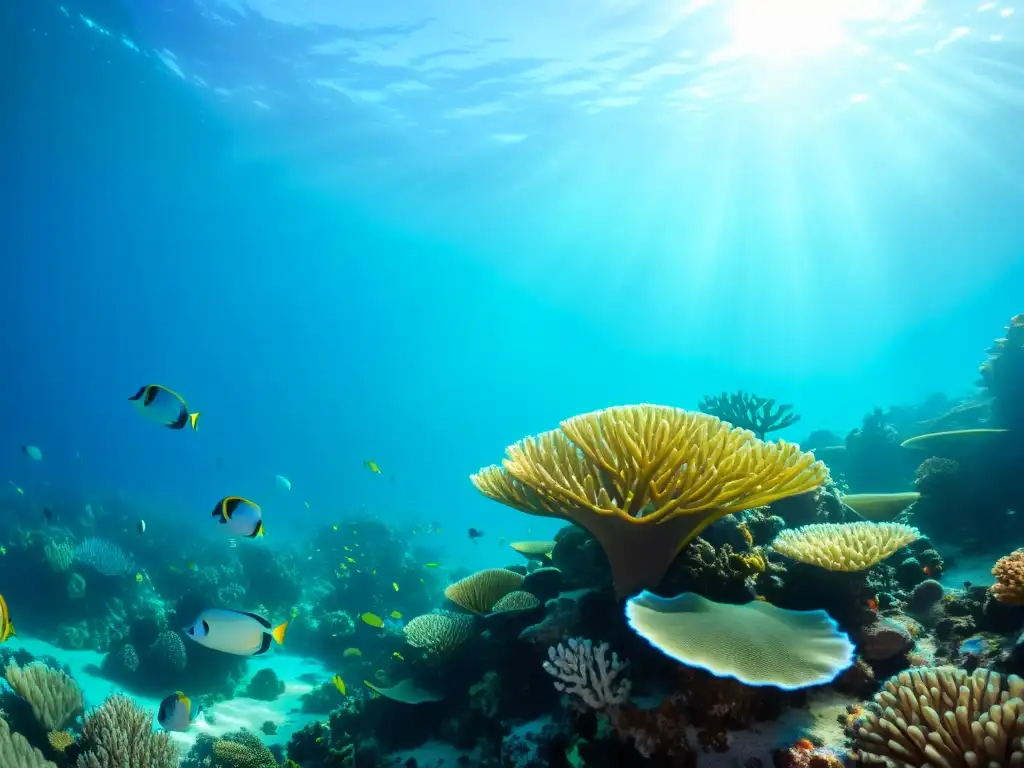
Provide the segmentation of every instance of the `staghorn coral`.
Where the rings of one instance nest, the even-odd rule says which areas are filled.
[[[889,523],[857,522],[842,524],[814,524],[782,531],[771,545],[774,550],[794,560],[834,571],[851,572],[867,570],[905,546],[920,538],[920,532],[915,528],[903,524]]]
[[[622,597],[643,588],[656,586],[679,551],[706,527],[723,516],[812,490],[828,479],[826,467],[794,444],[762,442],[751,433],[706,414],[653,405],[614,407],[565,420],[559,429],[528,438],[508,448],[503,465],[484,468],[470,478],[478,490],[488,497],[530,514],[567,519],[586,529],[599,541],[611,566],[617,593]]]
[[[424,649],[434,654],[443,655],[449,653],[468,639],[472,633],[474,626],[473,617],[463,614],[443,611],[417,616],[408,622],[403,629],[408,644],[414,647]]]
[[[733,425],[751,431],[759,439],[763,440],[769,432],[785,429],[800,420],[800,416],[790,413],[792,405],[780,405],[776,407],[774,399],[765,398],[739,391],[703,398],[698,405],[698,409]]]
[[[992,574],[997,581],[989,588],[993,596],[1000,602],[1015,605],[1024,605],[1024,549],[1019,549],[1001,558],[993,565]]]
[[[485,614],[490,612],[495,603],[510,592],[520,589],[524,580],[523,575],[504,568],[492,568],[476,572],[448,586],[445,590],[445,597],[460,607],[477,614]]]
[[[851,756],[863,763],[882,765],[888,768],[913,768],[1023,765],[1024,761],[1021,739],[1024,734],[1024,681],[1012,674],[1004,681],[999,674],[980,668],[971,673],[960,668],[918,668],[902,672],[887,681],[859,723]]]
[[[629,678],[617,679],[627,666],[613,651],[611,659],[607,658],[608,647],[605,642],[595,647],[589,639],[570,638],[565,645],[561,643],[548,649],[548,660],[543,663],[543,670],[556,679],[554,686],[558,691],[576,695],[590,708],[596,710],[605,710],[623,703],[628,699],[630,688]]]
[[[15,662],[7,666],[5,673],[6,678],[11,687],[18,696],[29,704],[38,723],[48,731],[57,731],[63,729],[82,713],[84,707],[83,694],[77,683],[68,675],[60,670],[53,669],[41,663],[33,663],[21,669]]]
[[[88,714],[85,719],[81,743],[82,750],[75,768],[178,768],[179,752],[167,734],[154,732],[152,716],[126,696],[118,694],[109,698],[99,707]]]
[[[33,748],[21,734],[13,733],[4,719],[0,716],[0,765],[4,768],[58,768],[55,764],[45,759],[41,752]]]

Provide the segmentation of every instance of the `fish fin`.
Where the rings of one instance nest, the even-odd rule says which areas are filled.
[[[270,630],[272,626],[269,620],[265,618],[254,613],[239,611],[238,613],[249,617],[255,620],[263,627],[268,630]]]
[[[271,633],[264,633],[262,636],[261,647],[252,655],[259,655],[266,654],[270,649],[272,641]]]
[[[200,415],[199,411],[189,414],[189,420],[191,427],[193,431],[197,431],[197,425]]]
[[[222,502],[222,513],[225,520],[230,520],[234,512],[237,508],[241,500],[239,497],[226,497]]]
[[[7,630],[7,637],[15,636],[17,634],[14,626],[12,622],[8,621]]]
[[[255,538],[264,536],[264,532],[263,523],[261,519],[257,524],[257,525],[252,534],[249,535],[248,538]]]
[[[148,406],[152,404],[156,397],[159,391],[156,385],[150,385],[145,388],[144,405]]]
[[[288,624],[287,620],[272,630],[272,634],[274,638],[279,644],[283,645]]]
[[[139,388],[138,392],[135,395],[128,398],[131,401],[136,401],[141,399],[147,388],[148,387],[144,386]]]

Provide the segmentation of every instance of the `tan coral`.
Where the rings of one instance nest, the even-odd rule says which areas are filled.
[[[513,550],[530,560],[545,562],[549,561],[556,542],[552,541],[529,541],[513,542],[509,545]]]
[[[23,668],[14,663],[8,665],[5,672],[6,679],[16,694],[29,704],[38,723],[47,731],[58,731],[66,727],[83,712],[84,706],[83,694],[77,683],[63,671],[55,670],[39,662],[30,664]]]
[[[493,604],[491,608],[491,613],[499,613],[524,610],[530,610],[539,606],[541,602],[536,596],[529,592],[520,590],[516,590],[507,594]]]
[[[843,524],[813,524],[781,531],[771,545],[774,550],[794,560],[834,571],[851,572],[862,571],[872,567],[905,546],[920,538],[920,532],[911,526],[895,523],[856,522]]]
[[[996,583],[990,587],[990,591],[997,600],[1004,603],[1016,605],[1024,605],[1024,549],[1019,549],[1001,558],[996,562],[992,570],[992,574],[996,579]]]
[[[520,589],[525,579],[521,574],[503,568],[492,568],[476,572],[448,586],[445,591],[445,597],[464,609],[477,614],[485,614],[490,612],[494,604],[508,593]]]
[[[444,611],[440,611],[415,617],[406,624],[403,630],[408,644],[414,647],[424,649],[439,655],[447,654],[467,640],[472,633],[474,625],[473,617],[463,614]]]
[[[0,716],[0,765],[4,768],[57,768],[56,764],[46,760],[40,751],[32,747],[28,741],[20,734],[11,731],[6,721]]]
[[[749,431],[734,427],[708,414],[646,404],[609,408],[562,421],[561,428],[529,438],[509,447],[503,464],[482,469],[470,479],[482,494],[529,514],[567,519],[588,530],[600,543],[609,559],[618,593],[622,596],[657,584],[678,552],[707,526],[723,516],[812,490],[828,479],[827,468],[793,443],[760,441]]]
[[[980,668],[971,673],[950,667],[907,670],[889,679],[859,723],[852,758],[864,764],[882,765],[888,768],[924,768],[931,765],[958,768],[973,766],[1024,766],[1024,750],[1020,744],[1024,733],[1024,681],[1012,674],[1004,680],[999,674]]]

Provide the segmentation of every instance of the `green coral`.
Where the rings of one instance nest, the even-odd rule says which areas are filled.
[[[213,745],[212,764],[213,768],[277,768],[278,764],[274,755],[260,740],[257,736],[245,730],[236,733],[228,734],[222,739],[216,740]]]

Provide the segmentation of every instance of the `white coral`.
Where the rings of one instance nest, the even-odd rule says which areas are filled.
[[[548,654],[549,660],[543,663],[544,670],[557,679],[554,684],[556,690],[577,696],[592,709],[602,710],[622,704],[628,699],[631,682],[627,679],[617,679],[627,666],[613,651],[610,661],[606,657],[608,645],[603,643],[595,647],[589,639],[570,638],[566,646],[560,643],[556,646],[549,647]]]

